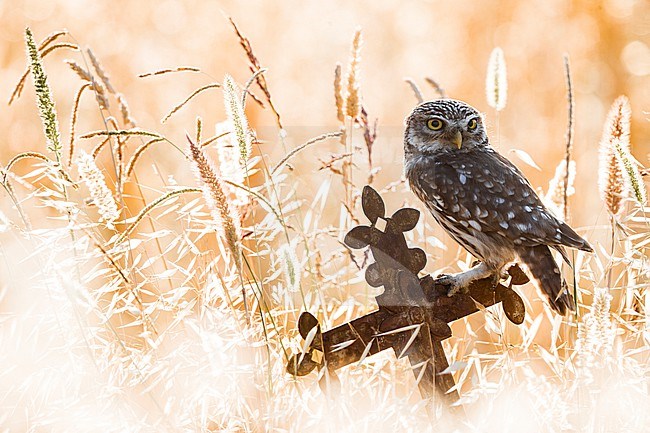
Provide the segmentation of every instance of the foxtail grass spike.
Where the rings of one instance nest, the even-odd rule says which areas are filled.
[[[62,148],[60,138],[59,126],[56,111],[55,105],[45,72],[43,68],[40,54],[36,46],[31,30],[27,27],[25,31],[25,39],[27,47],[27,52],[30,62],[30,68],[32,75],[36,92],[38,109],[43,125],[45,134],[48,144],[48,149],[56,154],[57,161],[61,161],[61,154]]]
[[[235,133],[234,134],[235,127],[231,121],[227,120],[216,124],[216,135],[222,137],[216,140],[216,145],[219,163],[219,173],[222,179],[230,181],[239,184],[244,184],[247,174],[245,164],[242,163],[242,158],[237,144],[234,139]],[[229,191],[234,195],[233,205],[238,206],[242,206],[248,203],[250,196],[244,191],[240,189],[228,187],[225,189]]]
[[[627,149],[617,140],[614,144],[617,158],[621,167],[626,188],[625,189],[630,192],[633,198],[641,205],[645,205],[647,197],[645,185],[642,177],[634,158],[628,149]]]
[[[615,100],[610,109],[605,123],[602,137],[600,142],[599,187],[600,195],[608,210],[613,215],[618,215],[622,208],[621,203],[625,192],[625,183],[623,179],[623,172],[617,156],[616,145],[620,145],[622,149],[629,150],[629,138],[631,111],[628,98],[623,95]]]
[[[94,69],[105,87],[111,94],[115,94],[116,92],[111,83],[107,74],[99,61],[90,48],[86,50]]]
[[[85,152],[82,151],[77,158],[77,167],[80,177],[89,189],[90,196],[93,202],[97,207],[101,220],[105,222],[109,228],[113,228],[113,224],[119,217],[119,211],[115,200],[111,192],[106,183],[105,177],[97,166],[93,157]]]
[[[566,199],[575,193],[574,183],[576,174],[576,168],[575,161],[570,161],[568,171],[566,160],[562,159],[556,168],[554,176],[549,183],[548,190],[544,198],[548,204],[552,204],[552,208],[556,211],[556,216],[566,220],[567,216]]]
[[[488,104],[493,108],[500,111],[505,108],[507,101],[507,76],[506,65],[503,52],[501,48],[497,47],[491,53],[488,64],[486,80],[486,93]]]
[[[345,110],[346,115],[354,119],[355,119],[359,116],[361,108],[360,93],[359,74],[360,54],[362,43],[362,36],[361,29],[357,28],[355,32],[352,44],[349,64],[347,74],[347,92],[345,104],[346,109]]]
[[[217,222],[220,233],[231,253],[238,269],[241,269],[241,260],[240,243],[241,237],[239,223],[239,219],[228,200],[221,181],[212,164],[207,158],[199,146],[188,137],[193,164],[197,179],[203,191],[203,195],[214,219]]]
[[[282,268],[287,288],[290,292],[297,292],[300,290],[301,270],[301,266],[296,254],[294,243],[290,243],[282,246],[278,251],[278,256],[281,262],[281,268]]]
[[[123,125],[128,128],[132,128],[136,126],[136,120],[132,116],[127,102],[125,98],[122,94],[118,93],[116,97],[121,114],[122,118]]]
[[[73,72],[75,72],[79,78],[88,83],[90,83],[95,94],[97,101],[102,109],[107,109],[109,106],[109,102],[106,89],[103,83],[95,79],[91,73],[72,60],[66,60],[66,62]]]
[[[342,84],[342,68],[340,63],[337,63],[335,68],[334,85],[334,91],[336,110],[337,114],[337,118],[340,122],[344,122],[344,102]]]
[[[242,162],[244,163],[249,159],[252,149],[252,141],[247,119],[242,105],[240,93],[237,85],[234,80],[230,75],[226,75],[223,82],[224,100],[227,116],[233,126]]]
[[[424,99],[423,95],[420,89],[416,83],[412,78],[408,77],[403,79],[410,87],[415,97],[418,102],[418,104],[423,103]]]

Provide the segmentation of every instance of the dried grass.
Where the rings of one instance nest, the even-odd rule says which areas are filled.
[[[174,107],[165,115],[161,121],[161,123],[164,123],[191,100],[196,96],[206,90],[215,88],[219,88],[222,86],[217,83],[212,83],[201,87],[192,92],[188,97],[179,104]]]
[[[438,95],[439,98],[447,98],[447,95],[445,91],[440,85],[437,81],[430,77],[425,77],[425,81],[431,86],[432,86]]]
[[[249,40],[242,34],[232,18],[228,17],[230,22],[249,61],[249,69],[254,74],[263,69],[258,59],[254,53]],[[284,129],[282,124],[280,115],[275,106],[272,100],[270,91],[266,79],[262,73],[255,76],[255,80],[262,91],[268,103],[276,118],[278,128],[282,131]],[[263,106],[263,105],[259,99],[255,98],[254,99]]]
[[[94,205],[97,206],[101,223],[105,221],[107,228],[113,228],[115,222],[119,217],[119,211],[112,193],[108,187],[104,176],[97,166],[93,157],[82,151],[77,158],[77,169],[80,177],[86,185],[89,191],[89,197]]]
[[[574,100],[572,79],[569,58],[565,53],[564,57],[564,61],[567,101],[567,124],[565,138],[566,141],[565,146],[564,175],[562,189],[562,215],[564,220],[567,220],[568,206],[568,198],[570,191],[570,184],[572,184],[571,175],[571,161],[573,146],[574,122]]]
[[[241,237],[241,229],[239,226],[239,219],[231,205],[227,199],[221,180],[217,174],[212,164],[206,157],[198,145],[188,138],[190,145],[190,150],[198,180],[201,185],[204,197],[209,207],[214,218],[221,236],[225,239],[229,249],[236,264],[240,269],[241,263],[241,251],[240,247]]]
[[[336,112],[336,116],[340,123],[344,123],[344,100],[342,86],[342,68],[340,63],[337,63],[335,68],[334,81],[334,91]]]
[[[508,324],[499,306],[452,324],[455,336],[444,343],[467,417],[461,422],[440,410],[428,417],[410,365],[388,350],[337,371],[341,393],[326,395],[318,385],[318,373],[296,379],[284,371],[288,355],[302,349],[295,322],[302,311],[312,311],[326,330],[374,310],[373,297],[379,293],[365,284],[362,271],[372,258],[366,253],[353,253],[339,243],[353,222],[366,223],[356,202],[361,186],[353,182],[378,173],[372,158],[378,130],[361,103],[350,116],[350,79],[343,85],[339,66],[335,71],[335,104],[342,131],[316,136],[271,159],[262,142],[251,156],[254,118],[246,119],[244,98],[234,80],[226,78],[223,89],[228,115],[210,138],[202,138],[209,124],[173,125],[175,130],[197,130],[195,140],[173,157],[178,163],[173,171],[148,177],[140,158],[163,142],[178,148],[170,135],[137,128],[121,94],[112,94],[120,108],[96,110],[97,118],[80,121],[83,91],[99,81],[111,93],[107,72],[96,62],[97,81],[90,75],[73,99],[68,155],[78,162],[78,172],[86,187],[67,195],[58,187],[72,185],[67,169],[39,152],[25,151],[8,161],[2,183],[18,213],[9,206],[0,210],[4,281],[0,288],[2,353],[0,357],[0,423],[11,431],[370,431],[459,431],[464,432],[645,431],[650,427],[648,383],[650,344],[648,329],[648,207],[609,208],[623,228],[616,251],[599,248],[597,255],[576,254],[574,265],[581,318],[562,318],[543,309],[529,287],[523,287],[528,315],[520,327]],[[613,160],[618,174],[616,187],[624,188],[624,171],[637,166],[626,145],[625,100],[618,100],[605,128],[605,193],[621,201],[621,192],[611,189]],[[407,240],[459,268],[471,266],[471,260],[451,249],[444,251],[426,217]],[[574,164],[562,159],[544,197],[563,208],[573,190]],[[297,154],[306,150],[320,184],[308,201],[296,199],[296,189],[304,186],[303,174],[284,169]],[[246,38],[235,28],[249,59],[254,80],[271,103],[261,67]],[[400,204],[409,200],[403,181],[376,180],[383,195]],[[346,146],[344,152],[327,155],[328,147],[313,145],[338,136]],[[106,129],[81,133],[77,143],[75,128],[103,120]],[[50,219],[39,218],[31,230],[28,215],[46,206]],[[351,63],[358,69],[361,34],[355,33]],[[20,308],[3,298],[15,296],[17,286],[29,302]],[[98,152],[108,143],[120,146],[114,160]],[[444,272],[443,263],[431,256],[427,272]],[[181,184],[193,166],[199,187]],[[339,178],[353,198],[342,205]],[[196,69],[176,68],[149,74],[158,75]],[[50,93],[38,106],[55,107]],[[120,202],[113,197],[124,181],[126,185]],[[341,211],[338,222],[331,216],[331,207]],[[322,382],[334,387],[334,379],[327,374]],[[589,237],[600,228],[581,228]],[[211,164],[210,152],[216,152],[218,164]],[[49,47],[61,35],[47,38]],[[357,157],[367,151],[367,164]]]
[[[233,126],[237,145],[240,153],[240,157],[243,164],[247,162],[251,154],[252,148],[252,136],[250,132],[239,89],[233,78],[226,74],[223,84],[224,96],[224,101],[227,118]]]
[[[190,67],[178,67],[176,68],[171,68],[159,70],[153,72],[140,74],[138,76],[139,78],[143,78],[162,75],[179,72],[201,72],[200,68]]]
[[[31,30],[28,27],[25,31],[25,38],[30,66],[37,98],[37,103],[39,114],[41,118],[44,130],[44,134],[47,140],[48,145],[48,149],[56,155],[57,161],[61,160],[61,148],[59,126],[56,110],[51,90],[48,83],[47,77],[43,69],[41,55],[36,46]]]
[[[622,211],[622,198],[626,192],[623,180],[623,171],[616,152],[618,142],[623,149],[630,149],[629,136],[631,111],[627,97],[621,96],[612,104],[605,123],[600,145],[599,188],[601,197],[611,215],[616,216]]]
[[[111,83],[107,74],[103,68],[101,64],[90,48],[89,47],[86,51],[95,71],[97,75],[100,79],[104,87],[112,94],[117,94]]]
[[[488,63],[486,78],[486,93],[488,105],[498,111],[504,110],[507,100],[507,86],[508,88],[507,78],[506,65],[502,48],[497,47],[492,50]]]
[[[75,44],[69,43],[62,43],[51,45],[49,44],[62,36],[67,35],[67,31],[57,31],[45,38],[39,45],[38,50],[40,53],[41,59],[45,57],[49,54],[59,49],[65,48],[78,51],[79,47]],[[19,98],[23,90],[25,81],[30,71],[30,67],[28,66],[23,73],[15,87],[9,100],[7,105],[11,105],[15,100]]]
[[[361,108],[359,75],[360,55],[362,44],[362,37],[361,30],[359,27],[355,32],[352,43],[349,61],[346,76],[347,88],[346,86],[345,109],[345,114],[352,119],[357,119],[360,114]]]
[[[108,109],[110,105],[108,98],[106,86],[101,82],[96,80],[94,76],[88,71],[79,65],[76,61],[72,60],[67,60],[66,62],[74,73],[83,81],[90,84],[94,90],[97,101],[101,109]]]
[[[547,193],[544,197],[545,203],[554,210],[556,216],[565,220],[567,216],[567,199],[575,193],[574,183],[576,175],[576,166],[575,161],[570,161],[568,171],[567,169],[566,160],[562,160],[556,168],[554,177],[549,182]]]
[[[404,80],[410,87],[412,91],[415,96],[418,103],[420,103],[424,102],[424,98],[422,93],[418,86],[412,78],[405,78]]]
[[[84,83],[77,92],[74,99],[72,111],[71,115],[70,130],[69,136],[70,135],[68,148],[68,166],[71,165],[74,154],[75,139],[79,105],[83,91],[91,87],[91,83]]]

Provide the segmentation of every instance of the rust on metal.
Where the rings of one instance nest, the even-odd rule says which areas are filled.
[[[384,287],[384,291],[376,297],[378,310],[323,332],[317,319],[308,312],[301,313],[298,323],[298,330],[303,339],[310,341],[307,351],[293,356],[288,362],[287,371],[297,376],[305,376],[315,369],[325,369],[323,377],[330,387],[339,385],[335,370],[387,349],[392,349],[398,357],[408,356],[423,399],[432,399],[436,395],[451,406],[459,399],[441,342],[453,335],[449,323],[479,311],[479,306],[487,307],[501,302],[508,320],[516,324],[524,323],[525,308],[521,297],[512,289],[512,285],[523,285],[529,280],[516,264],[508,271],[511,277],[509,287],[498,282],[498,278],[492,277],[472,282],[465,292],[448,297],[448,288],[429,275],[418,277],[426,264],[426,255],[422,249],[408,247],[404,233],[414,229],[421,213],[413,208],[402,208],[389,217],[385,217],[385,204],[380,195],[371,186],[365,186],[362,196],[362,208],[371,225],[356,226],[348,232],[344,240],[346,245],[353,249],[369,248],[375,261],[366,268],[365,279],[371,287]]]

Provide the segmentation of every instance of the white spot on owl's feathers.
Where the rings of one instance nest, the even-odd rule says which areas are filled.
[[[471,227],[479,231],[482,231],[482,227],[478,222],[473,220],[469,220],[468,222]]]
[[[513,224],[521,231],[524,232],[530,231],[532,228],[532,226],[528,224],[522,223],[517,223]]]

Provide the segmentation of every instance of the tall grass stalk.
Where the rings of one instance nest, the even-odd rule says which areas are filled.
[[[26,27],[25,34],[25,39],[27,47],[27,52],[30,63],[30,68],[32,75],[37,98],[37,105],[44,129],[44,133],[48,143],[48,149],[55,154],[56,161],[60,163],[62,147],[60,141],[59,123],[57,117],[56,110],[51,90],[49,86],[47,77],[44,71],[42,64],[41,56],[36,46],[33,35],[30,29]]]
[[[299,378],[285,372],[290,354],[305,348],[295,326],[302,311],[314,312],[324,330],[347,323],[377,307],[366,301],[382,289],[367,286],[362,274],[373,256],[344,249],[339,240],[351,223],[368,224],[358,208],[351,170],[365,141],[370,183],[382,165],[382,152],[372,153],[378,130],[361,102],[359,67],[360,31],[353,37],[350,63],[356,62],[357,115],[349,116],[350,81],[339,64],[334,70],[334,106],[341,131],[316,136],[276,155],[286,130],[276,139],[257,140],[252,128],[260,122],[256,110],[271,107],[264,69],[244,36],[235,28],[250,65],[251,75],[243,87],[227,77],[223,84],[223,101],[208,92],[212,105],[233,109],[218,119],[215,135],[208,134],[214,112],[194,113],[195,123],[184,125],[173,115],[166,120],[171,131],[192,131],[193,138],[182,149],[155,127],[138,128],[134,119],[150,119],[151,113],[133,113],[109,80],[108,72],[92,54],[82,70],[82,84],[70,94],[70,149],[64,149],[67,160],[82,163],[69,174],[47,151],[25,150],[6,163],[1,182],[26,222],[41,207],[72,210],[62,230],[50,213],[19,232],[0,210],[0,234],[3,247],[2,274],[10,275],[6,291],[0,283],[0,303],[10,309],[24,296],[30,311],[4,314],[1,329],[0,378],[9,382],[0,395],[8,429],[29,430],[45,425],[59,431],[99,426],[103,430],[272,431],[369,430],[504,431],[646,431],[648,426],[647,357],[649,340],[638,325],[647,321],[645,278],[648,245],[647,218],[637,200],[628,206],[624,200],[637,195],[629,170],[637,165],[624,141],[607,137],[624,137],[623,102],[616,107],[603,141],[610,144],[602,169],[609,177],[613,152],[623,193],[612,197],[620,200],[615,222],[631,231],[620,236],[626,243],[622,253],[573,255],[574,287],[591,308],[575,321],[551,315],[528,287],[521,287],[528,315],[518,328],[505,322],[498,306],[453,323],[453,337],[443,342],[467,416],[461,423],[435,411],[428,417],[407,361],[388,349],[337,371],[342,391],[333,399],[317,387],[318,373]],[[574,184],[571,84],[567,74],[569,112],[566,149],[545,196],[565,219]],[[472,263],[462,255],[444,255],[445,242],[434,237],[430,219],[424,217],[408,238],[409,246],[426,246],[430,259],[426,270],[433,275]],[[383,185],[384,176],[374,179],[390,210],[414,204],[400,180]],[[5,247],[7,236],[22,240],[25,233],[36,247],[20,257]],[[101,85],[108,102],[101,107],[82,94]],[[117,177],[113,183],[101,170],[108,160],[107,143]],[[145,76],[197,72],[200,68],[168,68]],[[68,33],[60,33],[39,46],[40,55],[56,45]],[[306,179],[322,183],[307,200],[301,189]],[[327,158],[327,140],[336,138],[345,144]],[[67,196],[49,186],[54,183],[70,188]],[[326,373],[321,383],[328,390],[335,379]],[[75,130],[100,123],[105,128],[87,132]],[[12,277],[27,265],[29,279]],[[439,85],[427,79],[439,96],[445,96]],[[78,179],[88,185],[73,191],[71,187]],[[190,109],[191,97],[175,107]],[[346,196],[339,201],[340,184],[342,179]],[[196,187],[190,179],[189,168],[194,168]],[[67,238],[68,229],[76,233],[72,243]],[[88,119],[86,104],[96,109]],[[341,211],[338,225],[330,216]],[[80,278],[68,278],[74,268]],[[42,286],[33,283],[46,276]]]

